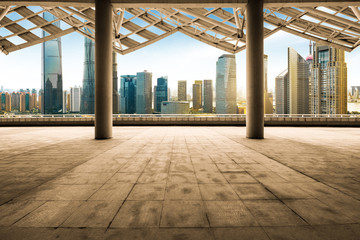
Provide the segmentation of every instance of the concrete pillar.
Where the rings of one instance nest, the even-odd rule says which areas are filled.
[[[252,0],[248,2],[246,9],[246,83],[247,98],[246,131],[246,138],[263,139],[264,137],[264,72],[264,65],[263,60],[264,62],[263,23],[263,0]]]
[[[113,89],[112,84],[113,79],[112,78],[112,8],[110,0],[95,0],[95,22],[96,20],[95,33],[95,139],[107,139],[112,137],[112,93]]]

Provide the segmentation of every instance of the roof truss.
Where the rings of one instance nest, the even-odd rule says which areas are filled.
[[[148,8],[114,8],[113,15],[113,46],[115,51],[121,54],[126,54],[134,51],[156,42],[176,32],[180,32],[188,36],[230,53],[236,53],[246,48],[246,24],[245,11],[244,7],[232,8],[165,8]],[[90,6],[78,6],[74,7],[58,6],[31,7],[27,6],[0,6],[0,48],[5,54],[72,33],[77,32],[91,39],[95,39],[95,9]],[[299,8],[284,6],[277,7],[276,3],[273,7],[269,6],[264,9],[264,39],[280,30],[315,41],[349,51],[355,49],[360,43],[360,14],[358,6],[351,6],[303,7]],[[55,20],[47,21],[41,16],[46,10],[55,16]],[[61,28],[57,27],[52,23],[62,21]],[[43,31],[47,32],[46,36],[39,33]]]

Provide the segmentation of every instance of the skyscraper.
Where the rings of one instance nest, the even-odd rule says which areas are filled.
[[[115,114],[119,113],[119,101],[118,84],[117,67],[117,56],[115,52],[113,52],[113,72],[113,114]]]
[[[289,103],[288,92],[289,90],[288,86],[289,82],[288,75],[288,69],[286,69],[276,77],[275,82],[275,99],[276,103],[275,108],[276,114],[289,114]]]
[[[154,87],[154,111],[160,113],[161,111],[161,104],[163,101],[167,101],[169,100],[168,95],[168,79],[166,75],[165,77],[161,77],[157,79],[157,86]]]
[[[212,80],[204,80],[203,89],[203,96],[204,98],[203,103],[204,101],[203,112],[206,113],[212,113],[213,109],[213,93]]]
[[[178,101],[187,101],[187,85],[186,80],[179,80],[178,83]]]
[[[120,113],[133,114],[136,112],[136,75],[123,75],[121,76],[120,85]]]
[[[197,111],[198,110],[202,107],[202,83],[198,82],[200,81],[195,81],[195,83],[193,85],[193,110]]]
[[[288,50],[288,62],[289,96],[288,94],[289,100],[289,114],[309,114],[309,66],[308,62],[297,53],[293,48],[289,47]]]
[[[83,83],[81,95],[81,101],[80,112],[86,114],[94,114],[95,108],[95,71],[94,73],[95,65],[95,43],[90,39],[86,37],[85,38],[85,44],[84,42],[85,50],[84,70],[83,75]]]
[[[139,114],[151,114],[152,112],[152,73],[145,70],[144,72],[138,72],[136,78],[136,113]]]
[[[70,88],[70,106],[71,110],[70,111],[74,113],[79,112],[80,112],[80,96],[81,92],[80,87],[75,87],[77,86]]]
[[[220,56],[217,62],[216,67],[216,114],[237,114],[236,93],[236,66],[235,55],[229,54],[225,54]]]
[[[347,114],[347,67],[345,61],[345,55],[344,50],[337,49],[335,48],[314,43],[313,54],[313,63],[311,68],[310,91],[310,114]]]
[[[62,89],[63,85],[62,80],[62,65],[61,42],[61,38],[50,40],[42,44],[42,88],[41,92],[42,98],[42,113],[47,114],[62,113],[62,101],[63,93]],[[43,18],[48,21],[52,21],[56,19],[52,14],[48,12],[43,12]],[[49,36],[48,32],[43,31],[43,37]],[[53,24],[60,28],[60,22],[58,21]]]
[[[264,55],[264,113],[267,114],[273,114],[273,101],[272,94],[268,92],[268,86],[267,82],[268,78],[268,55]]]

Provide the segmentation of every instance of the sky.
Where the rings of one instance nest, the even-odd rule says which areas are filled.
[[[195,80],[212,79],[215,87],[216,73],[216,61],[220,55],[228,53],[191,38],[181,33],[175,33],[167,38],[141,49],[126,55],[117,54],[118,64],[118,74],[120,80],[120,75],[134,74],[146,70],[153,73],[153,85],[156,85],[156,79],[161,76],[168,76],[169,86],[172,92],[177,91],[177,80],[187,80],[188,92]],[[41,88],[41,43],[40,44],[5,55],[0,52],[0,84],[4,89]],[[287,68],[287,48],[292,47],[305,59],[309,54],[309,40],[280,31],[264,40],[264,53],[268,55],[268,85],[269,91],[275,91],[275,77]],[[82,86],[84,59],[84,37],[77,33],[72,33],[61,38],[62,46],[63,90],[68,89],[73,86]],[[346,59],[348,70],[348,87],[360,84],[360,47],[346,54]],[[245,94],[246,83],[246,50],[236,54],[237,72],[237,84],[238,90]]]

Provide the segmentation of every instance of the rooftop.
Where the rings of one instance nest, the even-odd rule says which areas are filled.
[[[0,143],[0,239],[78,239],[82,238],[97,239],[225,239],[300,239],[360,239],[360,128],[265,128],[267,138],[263,140],[245,139],[245,127],[114,127],[114,138],[109,140],[93,140],[93,127],[34,127],[12,128],[2,127]]]

